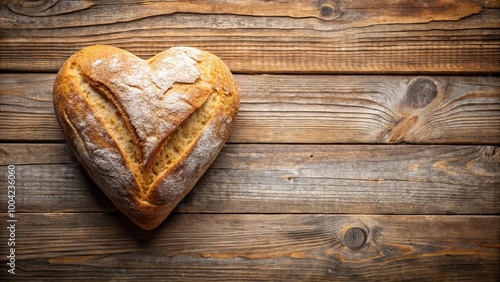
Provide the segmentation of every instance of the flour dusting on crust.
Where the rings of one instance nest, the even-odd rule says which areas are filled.
[[[93,173],[97,174],[98,178],[108,179],[106,185],[117,188],[126,186],[134,182],[134,177],[131,171],[127,167],[119,149],[115,145],[113,140],[106,132],[102,130],[99,122],[91,112],[86,115],[73,115],[72,125],[79,135],[81,144],[78,144],[77,149],[81,158],[88,158],[83,162],[90,166]],[[118,189],[114,189],[117,194],[121,197],[123,192]],[[94,142],[95,138],[91,136],[99,136],[98,144]],[[113,200],[117,195],[107,195]]]
[[[165,91],[172,87],[175,82],[186,83],[194,83],[198,79],[200,75],[196,66],[196,62],[192,57],[188,55],[184,49],[177,48],[173,48],[169,50],[171,55],[172,56],[163,57],[159,60],[152,60],[150,65],[154,70],[151,74],[151,79],[161,91]]]
[[[101,84],[111,91],[126,113],[142,144],[144,163],[148,160],[158,145],[175,130],[178,125],[196,109],[186,101],[190,101],[190,96],[198,93],[184,93],[167,91],[176,83],[193,83],[200,78],[196,60],[200,59],[201,51],[193,48],[182,47],[180,48],[172,48],[154,57],[150,60],[145,61],[132,55],[127,56],[121,55],[116,55],[105,58],[101,57],[91,62],[92,69],[84,70],[86,75],[93,81],[98,83],[97,88]],[[119,73],[119,75],[107,75],[110,73]]]
[[[193,149],[182,162],[182,170],[167,174],[157,186],[148,201],[157,204],[165,204],[162,202],[179,202],[189,191],[178,189],[179,186],[190,187],[199,179],[192,176],[196,176],[200,177],[202,172],[211,164],[218,154],[222,147],[225,141],[220,138],[228,129],[232,121],[231,117],[223,116],[225,115],[215,114],[208,124],[204,127],[204,131],[193,145]],[[155,199],[161,199],[161,203],[155,203]]]

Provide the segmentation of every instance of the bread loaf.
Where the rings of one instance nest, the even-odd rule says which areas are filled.
[[[191,189],[220,152],[231,131],[239,109],[239,93],[235,82],[227,66],[217,57],[209,52],[187,47],[175,47],[162,52],[147,60],[143,60],[121,49],[104,45],[97,45],[84,48],[69,58],[60,70],[54,84],[53,97],[56,116],[65,138],[84,168],[93,180],[118,208],[140,227],[147,230],[154,229],[164,220]]]

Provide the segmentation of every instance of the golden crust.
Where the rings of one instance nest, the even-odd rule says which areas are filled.
[[[227,66],[216,56],[207,52],[185,47],[172,48],[159,54],[148,60],[142,60],[123,50],[111,46],[97,45],[82,49],[67,60],[59,72],[54,85],[54,107],[58,122],[70,146],[90,176],[118,208],[140,227],[148,230],[157,227],[191,189],[213,161],[229,136],[239,110],[239,96],[237,86]]]

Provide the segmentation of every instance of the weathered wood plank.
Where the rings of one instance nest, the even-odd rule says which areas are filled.
[[[261,281],[404,281],[409,280],[430,281],[445,281],[468,280],[495,281],[500,274],[499,231],[500,218],[496,216],[386,216],[316,215],[228,215],[206,214],[174,214],[157,229],[151,232],[140,230],[119,213],[35,214],[17,214],[16,233],[16,276],[9,276],[4,270],[0,275],[9,279],[64,280],[76,281],[94,279],[104,280],[141,279],[169,281],[214,281],[229,280]],[[0,227],[0,236],[6,239],[8,230]],[[6,266],[6,256],[1,255],[0,262]],[[1,253],[6,254],[6,244],[1,244]]]
[[[368,1],[327,0],[289,1],[261,1],[257,0],[235,1],[128,1],[119,3],[115,1],[83,1],[39,1],[23,7],[17,0],[0,6],[0,68],[4,70],[43,71],[56,71],[70,55],[85,46],[96,44],[111,44],[125,49],[145,58],[176,45],[186,45],[201,48],[217,54],[236,72],[293,73],[315,72],[344,73],[397,73],[408,72],[431,73],[500,72],[500,47],[498,13],[498,1],[447,0],[443,1]]]
[[[484,9],[500,8],[497,1],[435,1],[430,5],[424,2],[384,1],[373,2],[364,0],[355,2],[341,1],[316,1],[312,0],[288,2],[280,1],[258,1],[250,0],[234,2],[215,0],[200,0],[196,1],[182,0],[174,2],[134,0],[121,4],[109,0],[91,1],[82,0],[65,3],[61,1],[56,1],[32,3],[28,4],[17,1],[10,1],[5,7],[16,14],[8,14],[19,18],[17,22],[9,21],[7,17],[2,19],[6,27],[19,28],[27,26],[33,28],[43,28],[49,25],[56,27],[63,27],[78,19],[68,13],[80,12],[88,17],[92,16],[98,19],[100,24],[110,24],[116,22],[116,13],[120,12],[122,21],[131,21],[143,18],[177,13],[266,16],[270,17],[317,18],[326,21],[334,20],[341,16],[351,19],[350,24],[354,26],[367,26],[375,24],[416,23],[427,23],[433,20],[457,20],[480,12]],[[43,18],[38,21],[33,21],[21,15],[38,17],[57,16],[51,19]],[[79,26],[96,25],[84,20]],[[108,15],[108,17],[98,17],[101,15]],[[373,18],[376,14],[378,18]]]
[[[0,140],[12,140],[16,139],[21,140],[59,141],[64,139],[56,120],[52,100],[52,87],[56,75],[34,74],[21,75],[17,74],[0,74]]]
[[[500,214],[500,148],[491,146],[462,146],[356,145],[256,145],[230,144],[224,148],[219,156],[199,182],[177,208],[176,212],[199,213],[342,213],[365,214]],[[16,164],[18,211],[23,212],[93,212],[114,211],[114,207],[89,178],[64,144],[0,144],[0,176],[7,173],[6,164]]]
[[[242,143],[424,143],[500,144],[500,77],[394,76],[273,75],[236,75],[242,97],[242,104],[236,126],[229,142]],[[0,141],[64,141],[55,118],[52,105],[52,86],[55,74],[0,74]]]

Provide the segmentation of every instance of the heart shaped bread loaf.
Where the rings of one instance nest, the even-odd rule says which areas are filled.
[[[152,230],[161,223],[192,188],[214,160],[229,136],[239,110],[239,92],[230,70],[218,57],[208,52],[188,47],[175,47],[162,52],[147,60],[143,60],[128,52],[118,48],[104,45],[85,47],[70,57],[61,68],[54,84],[53,97],[56,116],[65,138],[86,171],[117,208],[143,229]]]

